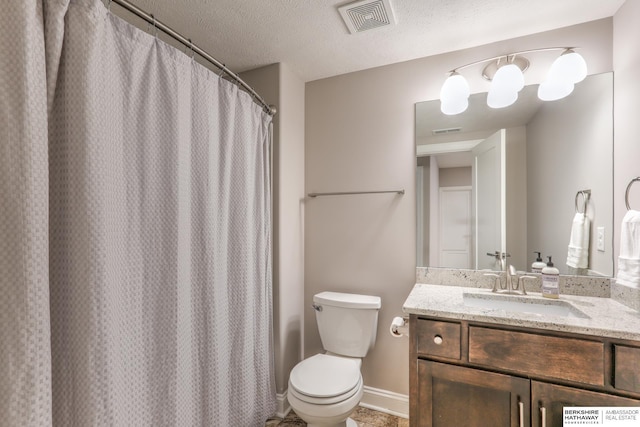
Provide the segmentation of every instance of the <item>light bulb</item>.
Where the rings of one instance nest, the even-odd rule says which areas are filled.
[[[465,78],[454,71],[446,80],[443,85],[440,92],[441,106],[441,111],[447,115],[453,115],[458,114],[466,110],[468,106],[468,100],[470,93],[470,88]]]
[[[499,90],[506,90],[518,92],[524,87],[524,77],[520,68],[514,64],[508,64],[499,68],[496,72],[492,80],[492,88],[495,87]]]
[[[586,63],[581,55],[568,48],[563,54],[554,61],[550,68],[545,81],[541,83],[538,89],[538,98],[544,101],[552,101],[561,99],[572,93],[575,84],[583,80],[587,74],[587,68]]]
[[[499,68],[496,72],[492,80],[491,86],[487,98],[487,105],[492,108],[503,108],[513,104],[518,99],[518,93],[524,86],[524,77],[519,67],[514,64],[508,64]]]
[[[568,49],[559,57],[554,61],[549,71],[547,79],[548,81],[552,80],[564,83],[566,84],[571,83],[575,84],[583,80],[587,74],[587,66],[585,61],[581,55],[570,49]]]
[[[440,98],[443,102],[447,102],[451,100],[463,98],[468,98],[470,94],[470,89],[468,84],[465,78],[461,75],[455,72],[453,72],[445,81],[441,89]]]

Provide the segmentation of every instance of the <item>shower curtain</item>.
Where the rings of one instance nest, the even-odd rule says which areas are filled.
[[[260,426],[275,410],[272,338],[269,118],[247,93],[198,64],[190,56],[112,15],[99,0],[25,0],[3,2],[0,11],[0,208],[0,424],[4,426]]]

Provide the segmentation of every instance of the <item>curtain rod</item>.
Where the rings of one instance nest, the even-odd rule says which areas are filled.
[[[159,29],[179,42],[211,63],[235,81],[239,85],[250,93],[269,115],[273,116],[276,112],[276,108],[270,105],[252,88],[235,73],[229,69],[223,64],[196,45],[192,41],[156,19],[153,15],[146,12],[126,0],[108,0],[107,7],[109,7],[112,2],[117,4],[152,25],[155,29]]]

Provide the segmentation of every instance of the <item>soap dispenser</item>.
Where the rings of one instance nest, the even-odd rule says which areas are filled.
[[[541,252],[533,252],[538,255],[537,256],[536,261],[532,263],[531,270],[532,273],[541,273],[542,269],[546,267],[546,263],[544,263],[541,257]]]
[[[542,276],[542,296],[549,298],[559,298],[559,270],[554,267],[551,256],[548,256],[548,261],[545,267],[541,270]]]

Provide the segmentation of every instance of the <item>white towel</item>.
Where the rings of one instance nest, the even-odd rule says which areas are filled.
[[[622,284],[628,286],[640,288],[640,211],[630,210],[624,216],[621,227],[620,250],[618,261],[618,271],[616,279],[616,283]]]
[[[572,225],[570,239],[568,247],[567,266],[575,268],[588,268],[589,249],[590,227],[590,219],[583,213],[578,213],[575,214]]]

